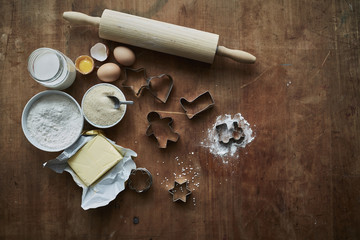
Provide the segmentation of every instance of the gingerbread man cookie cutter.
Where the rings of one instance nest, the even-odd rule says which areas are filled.
[[[146,135],[150,137],[150,136],[154,136],[155,138],[158,142],[158,147],[161,148],[166,148],[169,141],[170,142],[177,142],[180,136],[180,135],[173,130],[172,126],[173,120],[171,117],[167,117],[163,118],[161,116],[158,112],[150,112],[147,116],[148,123],[149,123],[148,127],[146,131]]]

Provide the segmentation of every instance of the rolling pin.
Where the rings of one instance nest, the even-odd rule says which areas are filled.
[[[213,63],[215,55],[227,57],[242,63],[255,63],[256,57],[244,51],[229,49],[223,46],[218,46],[219,35],[163,22],[111,10],[105,9],[100,17],[94,17],[78,12],[64,12],[62,17],[72,24],[89,24],[99,27],[99,37],[105,39],[131,45],[156,51],[192,59],[207,63]]]

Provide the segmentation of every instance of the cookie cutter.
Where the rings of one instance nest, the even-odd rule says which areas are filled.
[[[137,193],[141,193],[145,192],[150,189],[150,188],[152,184],[152,176],[150,172],[145,168],[135,168],[137,169],[132,169],[127,183],[129,188],[132,190],[136,191]],[[140,175],[140,179],[135,178],[138,174],[142,174]]]
[[[194,100],[190,101],[184,98],[181,98],[180,101],[181,106],[185,112],[189,120],[193,118],[199,114],[209,109],[215,105],[215,103],[209,91],[206,91],[195,98]]]
[[[186,202],[187,197],[193,192],[188,188],[188,182],[187,180],[181,183],[179,183],[176,179],[174,182],[174,186],[173,188],[168,190],[171,195],[172,193],[173,198],[173,202],[179,201]]]
[[[148,112],[147,119],[149,124],[147,129],[146,132],[147,137],[154,136],[158,143],[159,148],[166,148],[168,142],[177,142],[180,136],[180,135],[173,130],[172,126],[173,120],[171,117],[167,117],[163,118],[161,116],[158,112]],[[165,129],[164,125],[166,125]]]
[[[141,93],[142,93],[143,89],[147,89],[152,95],[162,103],[166,103],[172,90],[173,86],[173,80],[171,76],[167,74],[162,74],[155,76],[148,77],[145,68],[134,69],[130,68],[125,68],[125,79],[122,83],[122,87],[129,88],[134,92],[136,97],[140,97]],[[128,84],[131,80],[134,81],[134,78],[144,83],[133,85]],[[129,75],[137,75],[134,77]]]
[[[233,123],[233,127],[232,127],[229,129],[226,123],[224,123],[220,124],[215,127],[218,135],[219,137],[219,142],[223,144],[228,144],[232,142],[238,143],[239,144],[244,140],[245,136],[245,135],[242,128],[238,126],[238,122],[234,121]]]

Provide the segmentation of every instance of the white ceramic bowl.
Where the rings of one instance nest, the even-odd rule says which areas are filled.
[[[24,133],[25,136],[30,143],[39,149],[44,151],[51,152],[55,152],[62,151],[67,148],[74,144],[81,134],[83,129],[83,126],[84,122],[82,112],[80,106],[74,98],[68,94],[64,92],[56,90],[47,90],[37,94],[30,99],[25,106],[23,110],[21,123],[22,121],[22,129]],[[45,146],[41,145],[30,133],[27,126],[27,118],[30,110],[33,104],[38,100],[43,97],[45,97],[51,95],[57,95],[55,94],[64,96],[74,103],[79,111],[82,120],[81,121],[81,126],[77,129],[75,129],[76,133],[74,138],[73,138],[71,142],[64,147],[58,148],[52,148]]]
[[[107,83],[101,83],[93,86],[87,90],[82,99],[81,106],[82,111],[83,115],[87,122],[91,124],[92,126],[103,129],[112,127],[119,123],[123,118],[126,112],[127,106],[128,105],[124,104],[124,111],[121,117],[114,123],[110,125],[98,125],[89,120],[84,111],[84,99],[85,99],[87,94],[93,89],[97,87],[102,85],[107,86],[109,86],[113,88],[120,93],[124,100],[126,100],[125,96],[121,90],[117,87],[114,85]]]

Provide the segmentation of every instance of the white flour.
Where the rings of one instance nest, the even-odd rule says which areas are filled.
[[[209,148],[210,152],[215,156],[221,157],[224,163],[228,163],[228,157],[233,157],[237,151],[239,147],[245,148],[245,146],[251,142],[254,138],[252,129],[250,128],[250,124],[244,119],[240,113],[236,113],[233,118],[228,114],[222,115],[217,117],[216,121],[212,127],[212,128],[208,129],[208,137],[201,142],[201,146]],[[227,143],[229,144],[224,144],[219,142],[219,135],[215,127],[221,124],[226,124],[230,132],[233,128],[233,122],[237,122],[239,127],[243,130],[244,137],[243,141],[239,143],[233,142]]]
[[[65,96],[56,94],[58,95],[48,95],[44,96],[35,102],[30,109],[27,119],[27,128],[32,137],[42,146],[53,149],[61,149],[65,148],[77,139],[82,130],[83,119],[77,106]]]

